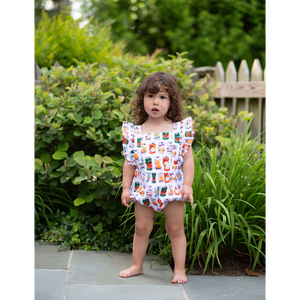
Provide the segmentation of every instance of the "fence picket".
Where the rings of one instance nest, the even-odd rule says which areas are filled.
[[[39,66],[38,65],[35,60],[35,67],[34,65],[35,73],[35,84],[37,84],[41,81],[40,78],[41,75]]]
[[[56,60],[55,64],[54,62],[54,67],[56,67],[60,66],[60,64],[58,60]]]
[[[237,80],[237,72],[233,61],[230,61],[227,67],[226,72],[226,83],[229,82],[236,82]],[[236,114],[237,108],[237,100],[235,96],[234,98],[233,96],[231,106],[229,103],[225,105],[228,107],[228,112],[230,112],[230,108],[232,108],[232,113],[235,114]]]
[[[260,63],[258,59],[255,59],[253,63],[253,65],[251,71],[251,80],[252,82],[257,81],[262,81],[262,69]]]
[[[239,68],[238,75],[238,81],[241,82],[249,82],[249,69],[246,60],[242,60]],[[249,111],[249,97],[246,97],[245,100],[244,106],[244,110]],[[248,121],[246,121],[245,124],[245,129],[246,129],[248,125]]]
[[[241,82],[249,82],[249,70],[246,60],[242,60],[238,71],[238,81]]]
[[[223,67],[221,62],[219,61],[218,61],[215,68],[214,75],[214,80],[221,82],[224,82],[224,77],[225,75]],[[225,98],[223,97],[221,97],[220,102],[221,100],[220,106],[223,107],[225,106]]]

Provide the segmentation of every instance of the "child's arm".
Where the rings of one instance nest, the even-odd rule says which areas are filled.
[[[126,159],[123,168],[123,182],[122,187],[123,191],[121,197],[121,201],[124,206],[129,207],[130,207],[129,203],[130,189],[131,183],[134,176],[134,171],[135,173],[136,166],[132,165],[129,164],[127,160]]]
[[[188,152],[183,156],[183,162],[184,160],[183,166],[184,182],[182,190],[183,201],[187,201],[189,197],[189,199],[190,203],[191,201],[191,206],[193,206],[193,191],[192,187],[194,175],[194,161],[193,157],[192,148],[190,148]]]

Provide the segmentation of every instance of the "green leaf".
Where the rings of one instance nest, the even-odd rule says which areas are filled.
[[[110,157],[106,156],[105,155],[102,159],[104,163],[108,164],[112,164],[113,162],[113,161]]]
[[[120,123],[119,120],[110,120],[109,122],[108,120],[109,127],[112,129],[116,128],[119,124]]]
[[[80,85],[85,89],[87,89],[87,86],[85,82],[79,82],[78,85]]]
[[[73,157],[74,161],[76,157],[84,157],[85,155],[84,151],[76,151],[73,155]]]
[[[65,175],[64,175],[60,178],[60,182],[63,183],[67,182],[70,178],[69,176]]]
[[[80,164],[82,166],[86,166],[86,162],[84,158],[85,157],[79,156],[74,159],[78,164]]]
[[[84,123],[88,124],[88,123],[92,122],[92,118],[90,117],[85,117],[84,119]]]
[[[77,123],[81,123],[82,121],[82,116],[81,115],[77,115],[76,114],[75,119]]]
[[[77,206],[81,205],[85,203],[85,200],[81,198],[78,198],[74,200],[74,205]]]
[[[102,118],[102,113],[98,108],[95,112],[94,116],[92,117],[97,120],[98,119]]]
[[[117,210],[112,210],[108,209],[107,212],[108,217],[111,219],[115,218],[117,216],[118,212]]]
[[[87,179],[88,178],[86,174],[84,174],[80,175],[80,176],[75,178],[74,183],[78,183],[83,181]]]
[[[94,157],[97,164],[101,165],[103,160],[102,161],[102,157],[100,155],[96,154],[95,157]]]
[[[49,154],[47,153],[43,153],[42,152],[41,157],[42,162],[47,164],[51,162],[51,158]]]
[[[85,202],[88,203],[92,202],[94,199],[93,195],[89,195],[89,196],[85,198]]]
[[[59,143],[57,147],[58,147],[58,150],[63,151],[67,151],[69,146],[69,143],[67,142],[63,142]]]
[[[107,93],[103,93],[101,96],[101,100],[103,100],[108,98],[113,94],[110,92],[105,92]]]
[[[53,159],[58,160],[66,159],[68,156],[66,152],[62,151],[59,151],[59,150],[55,152],[52,156]]]

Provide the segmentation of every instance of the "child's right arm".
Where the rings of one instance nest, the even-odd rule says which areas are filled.
[[[123,171],[123,182],[122,187],[123,191],[121,197],[121,201],[124,206],[129,207],[131,206],[129,204],[130,188],[136,167],[136,166],[129,164],[127,160],[126,159],[124,164]]]

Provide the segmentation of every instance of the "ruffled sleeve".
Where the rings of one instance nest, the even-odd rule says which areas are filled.
[[[193,142],[195,133],[193,127],[193,121],[191,117],[190,117],[181,121],[180,124],[181,139],[180,140],[181,156],[183,157],[189,150]]]
[[[122,129],[123,141],[122,146],[123,144],[123,152],[122,154],[129,164],[134,165],[136,165],[136,160],[134,156],[135,152],[135,141],[134,126],[132,123],[125,121],[124,121],[122,125]]]

